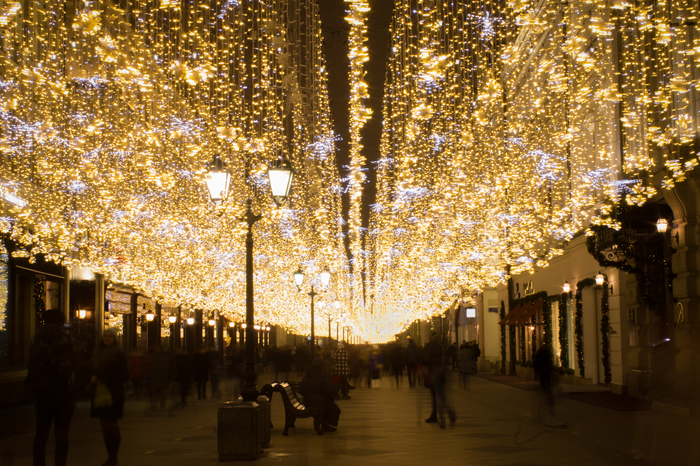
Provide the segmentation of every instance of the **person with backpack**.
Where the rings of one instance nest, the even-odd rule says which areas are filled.
[[[124,383],[128,380],[129,376],[127,357],[121,349],[117,338],[119,331],[115,328],[106,328],[102,338],[98,343],[92,357],[94,373],[91,382],[93,394],[91,408],[91,417],[99,418],[105,444],[108,454],[108,458],[101,466],[115,466],[119,463],[117,457],[121,441],[120,431],[118,421],[122,417],[125,398]]]
[[[72,375],[73,369],[73,347],[71,339],[64,327],[65,317],[59,310],[51,309],[44,312],[44,325],[35,336],[30,346],[30,357],[27,377],[25,381],[25,393],[35,399],[36,429],[33,447],[33,466],[46,466],[45,451],[52,421],[54,425],[55,445],[55,466],[66,466],[68,451],[68,436],[70,424],[74,411]]]

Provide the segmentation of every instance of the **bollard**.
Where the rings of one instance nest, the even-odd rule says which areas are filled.
[[[260,451],[260,432],[259,421],[261,417],[261,409],[257,402],[247,402],[243,400],[226,402],[218,409],[218,429],[217,436],[219,461],[233,461],[254,460],[258,458]]]
[[[257,398],[257,402],[260,407],[260,416],[258,422],[260,444],[262,448],[269,448],[271,436],[271,408],[270,401],[265,395],[261,395]]]

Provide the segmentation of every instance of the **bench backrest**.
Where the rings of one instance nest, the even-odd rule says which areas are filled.
[[[300,402],[294,389],[289,383],[284,382],[279,384],[279,390],[282,395],[284,404],[289,403],[293,407],[298,410],[303,410],[305,409],[304,405]]]

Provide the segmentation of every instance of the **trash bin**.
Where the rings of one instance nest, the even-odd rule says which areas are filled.
[[[230,461],[253,460],[257,459],[261,451],[260,444],[260,431],[261,409],[258,403],[239,400],[226,402],[218,409],[218,427],[217,436],[219,461]]]

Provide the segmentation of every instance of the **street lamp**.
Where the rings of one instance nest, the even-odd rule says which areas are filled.
[[[658,234],[659,233],[666,233],[668,227],[668,223],[666,219],[665,218],[661,218],[657,221],[656,225]]]
[[[194,317],[188,317],[187,322],[188,325],[194,325],[195,321]]]
[[[77,311],[77,315],[80,320],[81,318],[81,320],[86,318],[87,312],[85,309],[80,309]]]
[[[289,195],[294,173],[291,165],[287,159],[279,159],[268,168],[268,175],[273,199],[278,206],[283,205]]]
[[[565,293],[569,293],[570,291],[570,285],[568,281],[565,281],[565,284],[563,286],[563,292]]]
[[[247,224],[246,245],[246,311],[245,358],[245,382],[240,394],[245,402],[256,402],[258,394],[255,383],[256,378],[255,363],[254,297],[253,262],[253,238],[252,227],[262,217],[252,212],[252,200],[247,198],[245,215],[239,219]],[[285,160],[281,160],[269,167],[267,174],[272,192],[272,197],[277,205],[284,203],[288,197],[293,176],[293,171],[290,163]],[[207,186],[211,200],[216,204],[218,198],[222,204],[228,195],[230,175],[223,162],[217,163],[218,157],[215,157],[214,162],[209,165],[209,172],[207,176]],[[210,179],[214,180],[215,178],[223,181],[209,183]],[[223,171],[227,176],[219,175]]]
[[[602,286],[605,280],[605,278],[603,274],[599,272],[596,276],[595,279],[596,285],[601,286]]]
[[[155,315],[150,309],[146,314],[146,319],[149,323],[150,322],[154,321]]]
[[[174,324],[176,322],[177,318],[178,317],[174,315],[170,315],[168,318],[169,322],[172,324]]]
[[[226,165],[220,158],[216,154],[208,166],[208,172],[206,178],[206,183],[210,198],[215,205],[221,205],[226,199],[228,192],[231,178],[230,173],[227,169]]]
[[[315,351],[315,339],[314,316],[314,297],[319,294],[314,291],[314,286],[312,283],[310,292],[308,294],[311,298],[311,333],[312,351]],[[299,269],[294,275],[294,280],[297,287],[300,292],[303,283],[304,277],[304,273]],[[320,275],[321,281],[323,286],[325,287],[329,284],[330,280],[330,272],[326,266]]]

